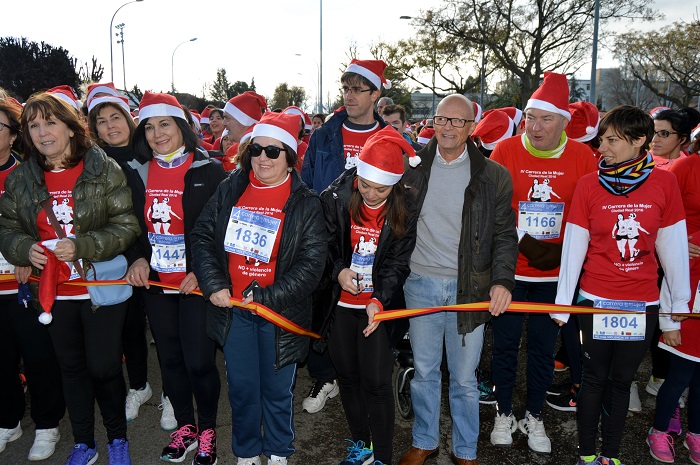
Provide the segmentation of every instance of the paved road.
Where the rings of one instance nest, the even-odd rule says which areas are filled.
[[[336,465],[345,457],[344,441],[349,435],[339,398],[332,399],[322,412],[311,415],[301,410],[301,402],[310,389],[310,381],[306,368],[300,369],[295,394],[295,420],[297,435],[295,443],[297,451],[289,462],[294,465]],[[558,412],[546,406],[543,413],[546,428],[553,444],[553,452],[549,455],[539,455],[529,451],[526,437],[518,432],[514,433],[514,443],[511,449],[501,449],[491,446],[489,439],[495,413],[495,406],[481,406],[481,431],[479,443],[479,464],[484,465],[573,465],[576,460],[576,431],[575,414]],[[156,364],[155,346],[151,346],[149,353],[149,379],[155,394],[141,409],[139,417],[129,424],[128,433],[133,464],[158,464],[160,451],[168,443],[168,434],[159,428],[160,413],[158,409],[160,390],[159,370]],[[650,458],[645,441],[646,433],[652,421],[655,398],[645,394],[643,381],[640,388],[644,412],[629,415],[622,448],[622,455],[627,465],[643,465],[659,463]],[[222,380],[222,393],[219,405],[218,433],[219,465],[231,465],[236,463],[230,448],[231,426],[231,415],[226,393],[223,357],[219,352],[218,363]],[[33,424],[26,414],[22,422],[25,434],[0,454],[0,465],[30,464],[26,457],[34,435]],[[449,465],[450,431],[449,406],[444,395],[442,401],[440,456],[428,461],[425,465]],[[48,465],[64,465],[73,443],[67,414],[60,425],[62,438],[54,456],[40,463]],[[395,463],[411,444],[411,422],[403,420],[397,415],[396,429],[394,441]],[[105,441],[106,436],[98,413],[96,432],[100,456],[96,465],[108,463]],[[518,382],[520,389],[514,401],[516,410],[524,405],[523,395],[525,386],[523,358],[526,352],[522,343]],[[677,439],[677,464],[690,464],[687,451],[682,445],[682,440]],[[650,360],[647,356],[636,379],[647,380],[650,373]],[[558,373],[555,381],[563,381],[569,372]],[[686,425],[686,412],[682,411],[682,421]],[[488,346],[484,353],[484,359],[490,355]],[[448,392],[446,383],[443,392]]]

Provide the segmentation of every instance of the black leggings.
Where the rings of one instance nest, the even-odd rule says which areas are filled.
[[[147,369],[148,347],[145,330],[145,312],[141,297],[141,293],[135,290],[132,296],[127,302],[127,311],[122,341],[123,341],[123,351],[129,380],[129,384],[132,389],[139,389],[145,387],[147,380]]]
[[[394,403],[392,387],[393,354],[391,350],[385,324],[381,324],[367,339],[362,332],[368,326],[368,317],[365,309],[353,309],[337,305],[335,322],[329,338],[329,349],[332,360],[337,372],[341,398],[353,441],[363,440],[367,445],[373,443],[375,459],[385,464],[391,464],[392,456],[392,442],[394,427]]]
[[[685,388],[689,388],[689,393],[687,405],[688,409],[688,430],[692,433],[700,435],[700,363],[684,358],[669,352],[669,369],[668,374],[658,393],[656,401],[656,411],[653,425],[655,429],[667,432],[670,420],[678,403],[678,399]]]
[[[639,367],[649,348],[657,315],[649,313],[646,317],[646,328],[645,339],[641,341],[614,341],[593,339],[593,315],[578,315],[582,336],[583,371],[581,388],[578,399],[577,418],[579,442],[579,454],[583,456],[597,455],[595,447],[599,421],[602,422],[602,455],[606,457],[618,457],[629,405],[630,387]],[[577,305],[592,306],[593,302],[584,299]],[[647,306],[645,310],[658,313],[658,306]]]
[[[206,334],[206,303],[202,297],[193,295],[165,294],[151,294],[143,291],[144,302],[158,353],[163,383],[173,407],[178,427],[198,424],[200,431],[215,428],[220,390],[220,380],[218,370],[215,363],[216,345]],[[197,403],[198,422],[195,421],[193,396]]]

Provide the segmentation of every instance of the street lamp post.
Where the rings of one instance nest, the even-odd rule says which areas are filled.
[[[175,93],[174,78],[174,57],[175,53],[180,46],[189,42],[193,42],[197,40],[196,36],[195,38],[190,39],[181,43],[176,46],[173,52],[171,60],[171,90],[173,94]]]
[[[428,116],[432,117],[435,113],[435,106],[436,94],[435,89],[436,67],[436,53],[437,45],[436,40],[435,33],[433,33],[432,61],[432,85],[431,92],[432,90],[431,109],[431,114]],[[410,16],[403,15],[399,17],[402,19],[408,20],[417,19]],[[422,20],[427,24],[427,20],[423,18],[417,18]]]
[[[113,65],[113,22],[116,15],[123,7],[129,4],[137,2],[141,2],[144,0],[132,0],[120,6],[114,13],[110,22],[109,34],[110,40],[110,61],[111,81],[114,82]]]
[[[121,32],[114,34],[121,38],[116,42],[121,45],[122,50],[123,72],[123,88],[125,92],[127,90],[125,74],[125,64],[124,41],[124,31],[125,23],[121,23],[114,27]]]
[[[597,106],[596,96],[597,60],[599,18],[600,0],[595,0],[594,19],[594,31],[592,53],[592,58],[590,87],[589,102]]]
[[[318,63],[313,59],[315,65],[317,66],[317,83],[316,81],[317,88],[316,105],[317,113],[322,113],[322,98],[320,85],[320,67]],[[295,53],[295,56],[300,57],[304,56],[300,53]]]

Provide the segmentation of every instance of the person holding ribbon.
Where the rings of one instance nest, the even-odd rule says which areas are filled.
[[[392,127],[386,127],[368,138],[359,155],[357,167],[347,170],[321,195],[329,238],[329,253],[327,269],[331,270],[333,294],[327,314],[333,322],[328,342],[331,358],[337,371],[341,399],[352,437],[348,455],[341,465],[368,463],[388,465],[392,464],[392,443],[394,428],[394,405],[392,385],[392,374],[394,359],[387,326],[374,321],[374,315],[384,309],[403,308],[403,285],[410,272],[409,262],[416,240],[417,215],[413,204],[406,195],[401,181],[404,171],[403,152],[407,153],[412,165],[420,161],[410,144]]]
[[[90,263],[110,260],[125,250],[139,235],[138,221],[133,213],[131,197],[123,172],[100,148],[92,144],[76,111],[63,100],[48,93],[37,93],[30,97],[24,108],[21,120],[26,162],[19,165],[7,178],[5,192],[0,199],[0,250],[7,261],[17,266],[32,266],[41,279],[34,305],[44,310],[39,320],[47,326],[61,370],[65,398],[76,443],[67,462],[72,465],[93,463],[98,455],[94,432],[94,404],[97,399],[107,433],[110,463],[130,465],[124,406],[126,391],[122,370],[122,335],[127,303],[95,307],[86,288],[64,283],[79,278],[79,270],[87,269]],[[73,235],[68,237],[56,218],[51,206],[53,199],[73,210]]]
[[[283,465],[294,451],[293,394],[297,364],[306,357],[310,339],[292,333],[285,323],[272,323],[244,306],[254,302],[304,328],[311,328],[312,294],[322,278],[327,252],[327,238],[320,199],[305,184],[294,167],[297,161],[296,147],[300,116],[269,112],[255,125],[249,145],[241,159],[241,169],[232,172],[207,204],[190,235],[194,254],[193,268],[208,305],[207,331],[211,338],[223,347],[227,369],[228,391],[232,412],[232,451],[238,458],[238,465],[260,465],[260,453],[269,457],[269,464]]]
[[[562,258],[555,303],[569,306],[576,296],[577,305],[612,310],[617,313],[579,314],[583,357],[583,376],[578,402],[579,465],[590,463],[620,465],[620,446],[629,404],[631,383],[651,343],[655,320],[659,319],[666,345],[674,347],[682,342],[673,322],[682,318],[679,314],[688,313],[690,275],[688,260],[678,259],[688,256],[688,243],[682,198],[674,175],[656,168],[651,153],[646,150],[654,134],[654,124],[650,116],[636,107],[620,106],[607,113],[600,123],[599,132],[601,158],[596,172],[583,176],[579,181],[573,196],[564,237]],[[643,226],[647,233],[639,235],[634,254],[621,259],[617,241],[610,232],[614,224],[620,221],[619,214]],[[596,440],[602,419],[602,446],[600,456],[596,452]],[[660,292],[656,282],[659,265],[664,270],[664,278]],[[555,314],[551,317],[557,321],[567,321],[570,314]],[[659,302],[664,302],[664,314],[659,314]],[[574,295],[580,277],[580,291]]]
[[[183,109],[173,95],[145,92],[139,110],[140,121],[133,136],[132,145],[138,160],[149,160],[144,163],[134,162],[135,169],[127,170],[142,233],[135,245],[126,252],[130,266],[126,276],[127,283],[144,289],[142,295],[158,353],[164,388],[173,407],[178,429],[171,434],[171,442],[162,450],[161,461],[182,462],[190,450],[198,449],[193,465],[212,465],[217,462],[215,429],[220,385],[219,374],[215,364],[215,344],[206,334],[207,309],[203,297],[194,294],[198,287],[198,281],[192,270],[192,250],[189,234],[204,206],[226,175],[220,164],[198,148],[198,139],[188,124]],[[159,223],[146,220],[149,211],[157,205]],[[193,395],[197,403],[198,423],[195,419]]]

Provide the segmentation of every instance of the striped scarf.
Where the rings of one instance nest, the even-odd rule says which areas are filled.
[[[655,164],[651,153],[647,151],[639,156],[621,163],[611,165],[607,165],[602,157],[601,157],[598,167],[598,178],[601,186],[614,195],[626,195],[638,188],[649,176]]]

